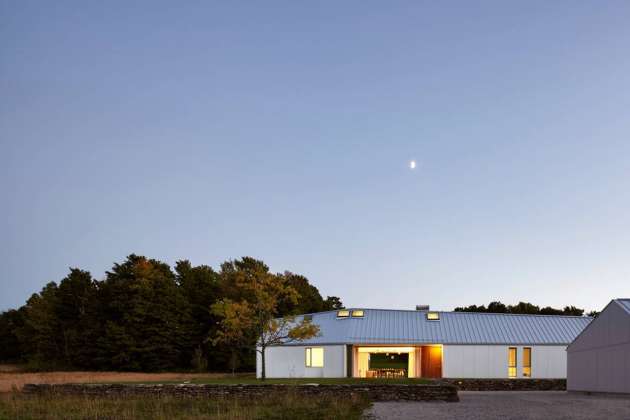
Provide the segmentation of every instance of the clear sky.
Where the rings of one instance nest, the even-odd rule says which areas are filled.
[[[348,1],[312,2],[119,2],[11,1],[0,1],[0,309],[19,306],[48,281],[63,279],[71,265],[87,269],[97,278],[131,252],[173,262],[182,258],[216,267],[224,260],[249,255],[265,260],[274,271],[291,270],[305,275],[326,295],[339,295],[348,306],[410,308],[422,303],[440,309],[495,300],[600,309],[613,297],[630,297],[630,1],[419,2]]]

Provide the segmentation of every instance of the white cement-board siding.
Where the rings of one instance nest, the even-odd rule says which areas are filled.
[[[266,378],[309,378],[332,377],[346,377],[346,369],[345,365],[346,361],[345,346],[341,345],[325,345],[323,346],[285,346],[271,347],[266,349]],[[320,347],[324,348],[324,366],[320,368],[316,367],[306,367],[305,362],[305,347]],[[257,377],[261,377],[261,355],[257,352]]]
[[[603,392],[614,393],[630,393],[630,314],[614,300],[602,312],[580,336],[569,346],[567,364],[568,370],[567,389],[571,391]]]
[[[605,392],[614,393],[630,393],[630,342],[626,344],[568,353],[568,366],[569,372],[567,380],[567,390],[574,391]]]
[[[566,378],[566,357],[565,346],[522,346],[488,345],[443,345],[443,376],[447,378],[508,378],[508,347],[517,347],[517,377],[522,378],[523,347],[532,347],[532,378]]]

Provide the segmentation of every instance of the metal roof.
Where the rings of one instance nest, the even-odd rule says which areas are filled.
[[[630,313],[630,299],[626,298],[622,299],[615,299],[615,303],[616,301],[626,312]]]
[[[311,339],[300,342],[299,345],[310,344],[514,344],[538,344],[542,345],[555,344],[568,345],[593,319],[589,317],[539,315],[494,314],[484,313],[395,310],[379,309],[364,309],[364,316],[360,318],[349,317],[342,319],[337,318],[336,311],[323,312],[312,314],[312,322],[320,326],[320,335]],[[426,312],[439,312],[439,321],[426,320]]]

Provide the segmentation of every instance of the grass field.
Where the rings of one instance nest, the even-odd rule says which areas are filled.
[[[304,378],[268,379],[264,382],[257,380],[253,374],[239,374],[235,376],[221,373],[149,373],[127,372],[21,372],[17,368],[4,365],[0,365],[0,393],[15,390],[20,390],[25,383],[48,384],[71,383],[158,383],[173,384],[186,382],[196,384],[260,384],[264,383],[275,384],[303,384],[308,383],[331,384],[378,383],[403,383],[410,384],[415,383],[420,384],[429,382],[424,379],[412,379],[408,378],[396,379],[371,379],[349,378]]]
[[[233,378],[231,375],[212,373],[150,373],[126,372],[22,372],[17,368],[6,365],[0,365],[0,393],[4,392],[8,392],[14,389],[20,390],[25,383],[47,384],[68,383],[120,383],[124,382],[137,383],[181,383],[187,381],[221,380],[224,378],[231,380],[238,380],[241,375]],[[254,375],[246,373],[245,378],[251,380]]]
[[[25,383],[47,383],[51,384],[70,383],[158,383],[173,384],[182,383],[205,384],[304,384],[312,383],[325,384],[388,383],[428,383],[425,379],[373,379],[331,378],[269,379],[264,382],[256,379],[253,374],[232,375],[211,373],[147,373],[125,372],[22,372],[13,367],[0,366],[0,420],[11,419],[196,419],[359,419],[363,411],[370,404],[364,399],[359,397],[353,398],[309,397],[289,395],[267,397],[259,399],[221,398],[216,399],[198,398],[181,398],[161,396],[109,397],[51,395],[45,396],[22,395],[18,392]]]
[[[364,398],[298,397],[290,394],[257,399],[221,398],[217,399],[161,397],[157,396],[129,397],[120,397],[44,396],[27,396],[17,393],[0,393],[0,419],[24,420],[55,419],[81,420],[88,419],[128,420],[135,419],[232,419],[236,420],[261,419],[294,420],[327,419],[360,419],[364,409],[370,405]]]

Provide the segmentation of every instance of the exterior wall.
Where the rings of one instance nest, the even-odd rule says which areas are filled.
[[[346,346],[342,345],[324,345],[322,346],[282,346],[270,347],[266,349],[266,378],[299,378],[346,377]],[[319,347],[324,348],[324,367],[306,367],[305,358],[305,349],[308,347]],[[256,374],[258,378],[261,376],[261,355],[257,351],[256,370]]]
[[[621,393],[630,393],[630,315],[613,301],[570,346],[568,350],[568,367],[567,390],[575,391]]]
[[[566,346],[481,345],[443,345],[443,377],[448,378],[508,378],[508,347],[517,347],[517,378],[523,378],[523,368],[522,363],[523,347],[531,347],[532,351],[532,378],[566,378]]]

